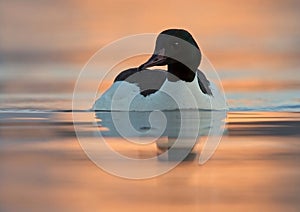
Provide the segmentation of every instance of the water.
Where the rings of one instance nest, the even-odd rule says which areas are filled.
[[[203,140],[199,140],[199,149],[191,152],[189,157],[181,163],[173,170],[162,176],[140,181],[122,179],[111,175],[98,168],[86,155],[79,144],[73,128],[72,116],[70,112],[62,112],[18,111],[4,111],[0,112],[1,143],[0,158],[1,177],[0,197],[1,211],[21,210],[25,208],[29,210],[45,210],[45,205],[49,211],[56,210],[103,210],[116,209],[138,210],[142,208],[151,208],[155,205],[165,210],[176,210],[182,207],[192,210],[206,209],[215,210],[237,209],[260,210],[293,210],[299,206],[299,181],[300,173],[298,169],[300,157],[299,132],[300,114],[288,112],[230,112],[226,120],[226,131],[217,150],[209,161],[203,165],[197,164],[197,155],[203,146]],[[157,143],[139,146],[127,142],[115,135],[110,138],[109,134],[107,141],[115,150],[128,157],[139,159],[154,157],[158,152]],[[90,112],[81,112],[82,120],[76,124],[82,132],[86,132],[85,138],[92,142],[94,138],[89,136],[89,131],[96,131],[95,127],[89,120],[96,115]],[[165,163],[168,158],[159,162]]]
[[[300,125],[299,70],[299,1],[252,1],[251,5],[247,2],[230,0],[225,3],[205,2],[195,2],[184,5],[179,0],[170,5],[166,2],[151,1],[152,12],[139,1],[101,2],[57,1],[55,5],[50,1],[22,3],[4,0],[0,2],[0,170],[0,211],[58,211],[157,210],[199,210],[299,211],[300,172],[297,168],[300,160],[299,129]],[[167,121],[165,128],[156,127],[150,123],[163,124],[160,114],[149,120],[149,113],[130,114],[134,131],[128,131],[128,125],[123,126],[124,132],[134,132],[127,136],[143,145],[125,141],[115,129],[111,120],[112,113],[103,112],[95,113],[88,110],[91,106],[89,97],[92,82],[104,69],[98,66],[89,74],[83,87],[77,95],[82,104],[75,108],[74,115],[77,119],[73,122],[72,105],[73,90],[80,71],[90,56],[102,46],[123,36],[138,33],[162,31],[167,26],[185,27],[191,31],[216,69],[221,79],[230,109],[225,117],[220,116],[215,129],[221,129],[223,136],[213,155],[206,151],[209,160],[203,166],[198,163],[213,124],[205,121],[211,114],[205,110],[200,112],[202,119],[195,119],[195,111],[185,111],[182,121],[177,111],[164,112]],[[143,180],[130,180],[117,177],[102,170],[91,161],[78,141],[74,127],[85,141],[91,144],[100,143],[96,133],[102,133],[111,148],[128,157],[138,159],[148,159],[164,153],[174,142],[183,123],[183,138],[190,142],[191,135],[197,138],[195,143],[179,148],[148,166],[141,166],[139,170],[178,162],[176,156],[184,154],[184,160],[175,168],[161,176]],[[147,57],[140,57],[118,65],[99,87],[99,93],[103,92],[111,83],[115,75],[126,66],[139,65]],[[124,114],[116,113],[119,123],[124,122]],[[107,163],[115,164],[107,155]],[[98,152],[91,148],[90,155]],[[152,141],[161,132],[159,139]]]

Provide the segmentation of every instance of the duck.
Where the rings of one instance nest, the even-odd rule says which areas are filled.
[[[161,32],[157,37],[153,54],[146,62],[137,67],[128,69],[123,71],[116,76],[113,83],[110,88],[103,93],[95,102],[92,109],[98,111],[142,111],[195,109],[198,110],[227,110],[227,104],[224,95],[213,82],[209,81],[203,72],[198,68],[202,58],[201,50],[193,37],[187,30],[181,29],[168,29]],[[167,66],[167,70],[157,69],[160,66]]]

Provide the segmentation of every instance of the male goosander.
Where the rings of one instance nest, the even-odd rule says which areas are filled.
[[[154,52],[148,61],[137,68],[131,68],[120,73],[115,79],[113,85],[94,103],[93,110],[120,111],[142,111],[165,110],[188,109],[223,110],[227,110],[227,105],[224,96],[213,83],[209,81],[206,77],[198,68],[202,57],[200,49],[190,33],[182,29],[169,29],[160,33],[157,38]],[[146,68],[157,66],[164,66],[167,65],[167,71],[155,69],[151,70]]]

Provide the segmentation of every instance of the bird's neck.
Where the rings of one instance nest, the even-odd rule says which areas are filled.
[[[188,67],[181,63],[177,62],[177,63],[168,64],[168,72],[172,74],[169,74],[168,76],[168,80],[173,82],[175,81],[182,80],[187,82],[191,82],[194,80],[195,76],[195,72],[193,71],[189,68]]]

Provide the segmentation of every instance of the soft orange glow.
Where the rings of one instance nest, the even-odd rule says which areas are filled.
[[[292,80],[283,81],[268,79],[255,79],[251,78],[246,80],[233,80],[235,79],[227,80],[222,80],[222,85],[225,91],[240,91],[238,92],[247,91],[271,91],[275,90],[292,89],[299,89],[300,87],[300,83],[298,79]]]
[[[175,210],[184,208],[191,210],[232,210],[232,203],[237,210],[249,209],[254,210],[291,209],[295,204],[291,204],[292,199],[287,201],[284,197],[289,196],[298,196],[298,192],[295,186],[299,181],[299,170],[294,168],[298,164],[299,146],[297,137],[285,137],[282,143],[282,137],[276,137],[262,134],[253,136],[251,132],[270,125],[261,124],[267,121],[279,122],[284,121],[299,120],[299,113],[256,112],[250,113],[242,112],[228,113],[228,132],[223,137],[218,149],[207,164],[200,166],[194,161],[185,161],[173,170],[162,176],[147,180],[126,180],[107,174],[90,161],[82,150],[75,136],[72,124],[68,124],[71,118],[71,113],[58,113],[49,124],[37,124],[42,120],[34,119],[23,119],[23,124],[18,122],[17,134],[15,127],[0,128],[2,139],[10,142],[3,143],[0,150],[1,160],[0,159],[2,190],[6,192],[0,192],[0,197],[2,205],[20,209],[29,204],[33,204],[37,210],[44,208],[45,204],[51,202],[56,203],[47,207],[63,208],[65,210],[109,210],[113,208],[117,210],[124,209],[132,211],[144,208],[148,210],[158,206],[164,210]],[[158,153],[153,143],[147,148],[141,148],[132,144],[128,145],[122,138],[109,138],[108,145],[125,155],[136,158],[147,158],[153,156]],[[94,113],[80,113],[81,130],[98,130],[97,126],[93,126],[89,121],[94,120]],[[239,131],[247,133],[247,136],[238,136]],[[15,197],[22,197],[17,202]],[[199,146],[198,152],[203,147]],[[10,122],[11,127],[14,122]],[[56,124],[54,128],[52,122]]]
[[[122,37],[143,33],[158,33],[167,28],[184,28],[190,31],[219,74],[225,91],[230,94],[229,105],[233,101],[238,108],[247,105],[264,106],[264,92],[277,91],[282,95],[268,105],[272,106],[288,102],[286,109],[299,109],[300,96],[290,97],[300,89],[299,77],[300,57],[299,45],[300,23],[299,0],[228,0],[224,1],[184,0],[163,1],[159,0],[143,1],[139,0],[37,1],[6,1],[0,2],[0,158],[0,211],[192,211],[300,211],[299,199],[300,172],[299,168],[300,154],[299,131],[300,113],[276,112],[229,112],[226,121],[226,129],[220,144],[211,159],[205,165],[199,165],[195,159],[185,160],[173,170],[161,176],[145,180],[127,180],[108,174],[94,164],[84,152],[77,139],[71,113],[73,89],[80,71],[96,51]],[[118,52],[112,52],[91,71],[77,95],[82,97],[82,108],[88,110],[93,105],[85,105],[87,94],[101,93],[111,86],[113,80],[122,70],[137,66],[147,59],[149,55],[136,56],[113,65],[112,70],[105,70],[101,67],[117,56]],[[108,137],[108,145],[121,154],[138,159],[153,157],[161,151],[154,142],[144,149],[119,137]],[[88,142],[99,142],[90,134],[100,131],[110,132],[92,112],[76,112],[80,131]],[[94,79],[110,71],[101,82]],[[199,152],[204,147],[202,142],[194,148]],[[233,96],[240,91],[242,97]],[[163,143],[169,138],[161,137]],[[253,91],[253,97],[246,96]],[[291,88],[291,93],[285,94]]]

